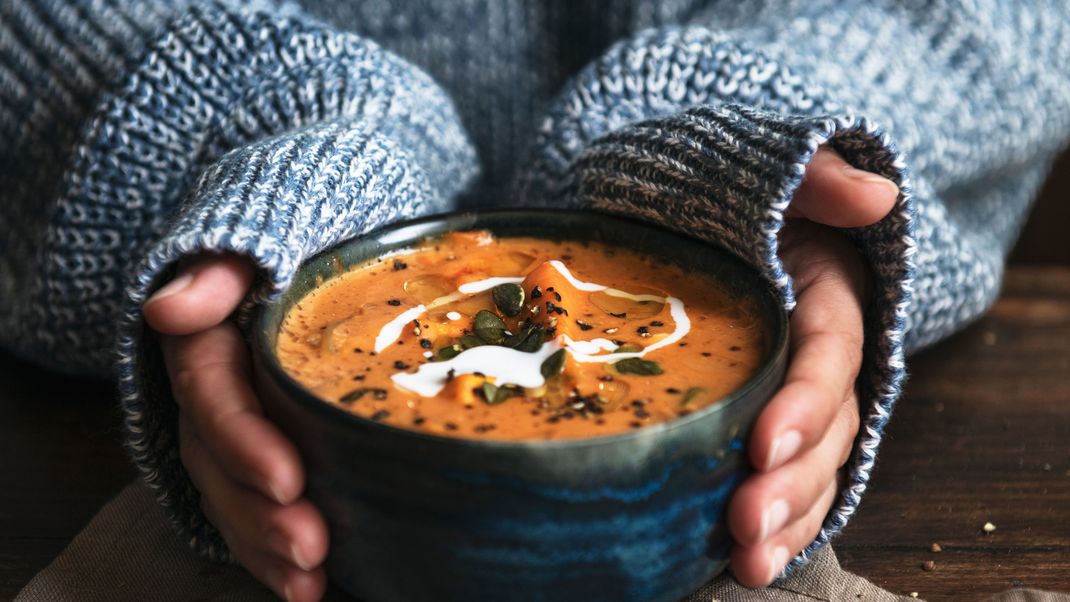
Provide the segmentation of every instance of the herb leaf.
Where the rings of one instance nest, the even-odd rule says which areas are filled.
[[[540,367],[540,372],[543,377],[548,379],[561,373],[563,370],[566,358],[566,350],[562,348],[546,358]]]
[[[642,351],[643,347],[639,345],[632,343],[627,343],[619,346],[613,353],[632,353]]]
[[[639,358],[628,358],[615,362],[613,365],[616,370],[622,374],[653,375],[660,375],[663,371],[660,365],[656,362]]]
[[[706,389],[701,387],[690,387],[685,393],[680,403],[681,407],[687,407],[698,397],[706,393]]]
[[[495,314],[487,310],[481,310],[475,315],[474,326],[475,334],[486,343],[493,344],[501,344],[504,340],[506,327],[504,322]]]
[[[512,317],[517,315],[522,308],[525,297],[524,289],[517,283],[505,283],[492,288],[492,297],[496,306],[504,315]]]

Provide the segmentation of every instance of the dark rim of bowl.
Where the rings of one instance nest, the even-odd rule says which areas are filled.
[[[765,362],[751,378],[728,395],[688,415],[619,433],[578,438],[539,440],[480,439],[445,436],[373,421],[343,409],[331,402],[320,398],[288,375],[268,343],[268,311],[281,301],[266,304],[257,309],[254,321],[253,343],[269,376],[297,403],[332,420],[347,420],[365,428],[380,429],[395,436],[422,439],[432,443],[502,450],[594,447],[617,444],[632,440],[664,435],[698,421],[707,419],[746,399],[749,393],[777,375],[786,359],[788,340],[788,317],[769,282],[752,266],[717,244],[684,235],[654,224],[611,214],[592,211],[544,208],[446,212],[394,223],[333,245],[301,263],[296,273],[300,273],[317,260],[359,240],[401,230],[468,218],[473,222],[487,215],[545,216],[561,215],[594,217],[619,221],[661,232],[691,244],[697,243],[712,247],[724,255],[726,260],[737,262],[755,274],[756,279],[766,285],[759,287],[758,295],[769,295],[765,301],[775,308],[776,323],[773,329],[772,345]],[[408,242],[416,243],[421,237]]]

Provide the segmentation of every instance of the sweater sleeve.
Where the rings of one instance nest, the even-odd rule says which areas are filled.
[[[4,335],[4,344],[30,355],[30,349],[68,370],[99,372],[110,360],[118,324],[118,379],[129,453],[182,534],[198,552],[219,560],[230,557],[220,536],[200,512],[199,498],[178,457],[176,410],[158,349],[143,323],[140,306],[170,274],[177,259],[193,253],[231,251],[249,256],[261,269],[250,300],[270,299],[286,287],[302,259],[334,243],[394,220],[445,209],[477,174],[475,154],[445,93],[423,72],[361,37],[334,31],[281,6],[265,11],[216,3],[195,3],[178,10],[173,3],[35,2],[17,0],[3,7],[30,25],[0,34],[0,43],[20,41],[22,51],[1,55],[0,77],[19,77],[21,97],[3,104],[6,129],[24,101],[30,121],[62,125],[67,145],[50,156],[51,177],[62,181],[51,188],[4,170],[18,194],[56,195],[38,215],[22,215],[41,235],[24,237],[25,249],[5,249],[4,283],[18,298],[4,303],[4,319],[26,337]],[[56,57],[70,59],[70,72],[85,74],[84,87],[44,68],[65,70]],[[24,150],[48,142],[48,130],[27,129]],[[80,111],[64,112],[68,98]],[[32,113],[52,107],[52,116]],[[34,206],[23,198],[18,207]]]
[[[1067,9],[1054,1],[1011,6],[998,2],[779,2],[719,3],[687,24],[656,27],[615,45],[568,84],[543,120],[528,175],[521,177],[521,195],[525,203],[584,206],[644,218],[722,245],[766,272],[790,310],[794,304],[791,282],[777,255],[777,233],[784,222],[784,211],[817,147],[829,145],[855,166],[889,177],[902,192],[891,214],[874,226],[846,231],[873,269],[877,291],[866,308],[863,368],[857,382],[863,422],[848,467],[849,478],[815,539],[787,568],[794,569],[846,525],[866,489],[882,435],[905,378],[905,354],[944,337],[982,313],[998,293],[1004,260],[1053,158],[1070,133],[1070,86],[1055,66],[1070,62]]]

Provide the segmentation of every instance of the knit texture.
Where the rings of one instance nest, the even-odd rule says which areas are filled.
[[[175,409],[158,352],[144,329],[139,307],[183,255],[228,250],[248,255],[262,268],[251,301],[271,299],[287,286],[298,263],[321,248],[395,220],[461,206],[523,204],[585,207],[640,217],[720,244],[764,271],[792,308],[792,283],[778,260],[776,235],[808,160],[821,144],[831,145],[853,164],[893,179],[903,191],[892,214],[874,226],[848,232],[874,270],[878,292],[867,312],[865,351],[859,389],[864,423],[849,466],[850,478],[817,539],[794,561],[795,567],[845,525],[865,491],[883,430],[902,385],[905,354],[942,338],[982,312],[998,291],[1003,262],[1046,171],[1070,130],[1070,86],[1061,67],[1070,62],[1070,13],[1060,0],[1011,4],[996,0],[883,2],[818,0],[798,1],[602,0],[590,2],[500,0],[236,3],[93,0],[10,0],[0,5],[0,161],[0,337],[6,348],[61,370],[104,375],[116,365],[131,455],[182,534],[201,554],[230,557],[217,532],[200,514],[198,497],[178,459]]]

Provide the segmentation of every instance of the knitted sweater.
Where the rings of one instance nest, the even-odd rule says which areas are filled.
[[[328,245],[402,218],[464,206],[509,205],[579,206],[634,216],[719,243],[765,272],[792,308],[791,282],[778,261],[776,232],[808,161],[820,144],[829,144],[851,163],[897,181],[902,192],[895,210],[877,225],[848,232],[874,270],[877,292],[867,310],[863,369],[858,382],[863,420],[845,486],[815,541],[792,563],[795,567],[845,525],[865,490],[884,428],[904,377],[904,354],[939,339],[981,313],[997,293],[1004,259],[1052,159],[1070,133],[1070,16],[1062,0],[1011,3],[998,0],[596,0],[504,0],[204,3],[191,0],[6,0],[0,4],[0,321],[0,342],[11,351],[66,372],[117,376],[131,457],[193,547],[212,558],[229,557],[217,531],[205,519],[177,452],[176,416],[159,353],[147,335],[139,307],[184,254],[227,249],[250,256],[261,269],[251,300],[270,299],[286,287],[300,261]]]

